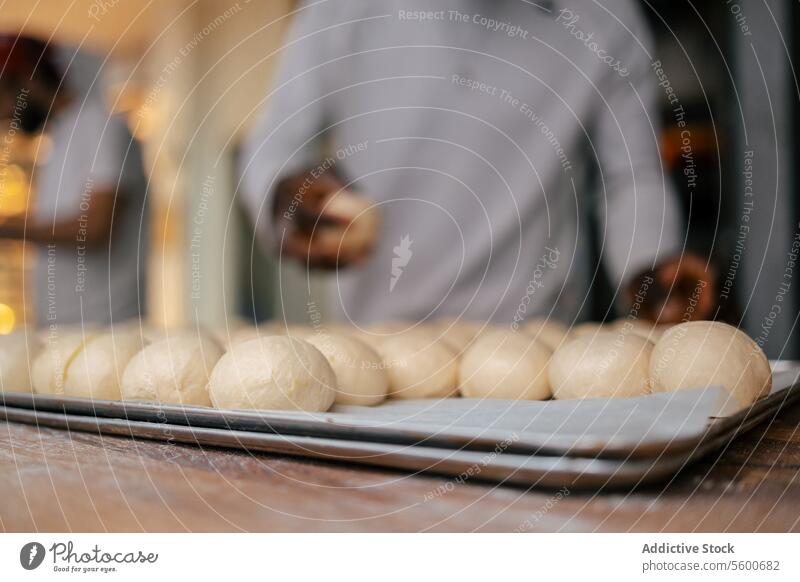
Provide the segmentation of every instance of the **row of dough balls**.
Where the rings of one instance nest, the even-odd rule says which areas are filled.
[[[769,362],[761,347],[745,333],[730,325],[711,321],[688,322],[673,326],[655,325],[636,321],[624,320],[610,324],[583,324],[570,330],[550,322],[536,322],[527,328],[539,338],[532,345],[519,335],[513,336],[499,332],[481,334],[464,355],[460,367],[460,391],[466,397],[497,397],[513,399],[571,399],[628,397],[715,385],[724,387],[739,407],[746,407],[772,390],[772,376]]]
[[[336,326],[322,332],[308,327],[265,326],[261,328],[245,327],[223,333],[185,332],[163,336],[140,327],[63,333],[47,339],[43,348],[34,334],[0,337],[0,388],[99,399],[147,400],[235,409],[292,409],[323,411],[337,404],[375,405],[389,398],[441,398],[459,394],[475,398],[527,399],[607,397],[624,397],[722,383],[744,407],[769,390],[771,383],[769,364],[760,348],[747,335],[728,325],[711,322],[688,323],[669,328],[629,320],[608,325],[584,324],[570,330],[554,321],[536,320],[517,331],[464,321],[443,321],[428,326],[400,323],[381,324],[365,330]],[[31,387],[11,383],[29,379],[27,362],[31,361]]]

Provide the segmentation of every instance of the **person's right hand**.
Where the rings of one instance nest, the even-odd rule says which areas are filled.
[[[644,273],[634,279],[628,290],[628,296],[631,302],[642,289],[647,289],[640,307],[640,315],[645,319],[660,323],[676,324],[685,321],[711,319],[719,306],[716,290],[716,273],[705,258],[691,252],[668,259],[652,270]]]
[[[326,211],[326,206],[334,195],[341,192],[345,186],[334,176],[326,173],[314,178],[309,172],[284,179],[277,187],[274,210],[276,220],[287,226],[281,244],[281,254],[305,262],[309,268],[334,269],[358,263],[364,260],[368,254],[369,248],[351,248],[347,245],[341,244],[341,237],[329,235],[331,231],[339,232],[350,227],[350,220]]]

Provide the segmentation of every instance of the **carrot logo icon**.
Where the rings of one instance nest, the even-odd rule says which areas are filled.
[[[403,269],[407,266],[413,254],[411,247],[414,241],[410,239],[410,235],[406,235],[401,238],[399,245],[393,248],[394,256],[392,259],[390,287],[390,292],[392,292],[403,273]]]
[[[34,570],[43,562],[45,555],[45,549],[43,545],[37,542],[30,542],[23,546],[20,552],[20,562],[23,568],[27,570]]]

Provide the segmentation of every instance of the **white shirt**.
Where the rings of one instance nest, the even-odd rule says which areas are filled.
[[[35,270],[35,301],[37,325],[114,322],[138,316],[144,307],[144,273],[146,244],[149,235],[145,201],[146,184],[138,145],[132,138],[123,120],[109,114],[99,90],[76,94],[67,107],[50,118],[45,129],[52,145],[46,161],[35,173],[36,195],[33,215],[36,221],[44,223],[76,219],[86,214],[88,195],[115,195],[115,220],[110,240],[99,248],[88,249],[83,241],[38,246]]]
[[[365,265],[337,272],[330,302],[336,318],[363,322],[445,315],[509,322],[520,316],[553,315],[570,322],[583,309],[593,274],[587,264],[586,216],[597,196],[605,267],[618,289],[633,276],[680,247],[679,213],[661,169],[657,141],[656,88],[646,27],[633,3],[628,0],[553,2],[543,9],[530,2],[474,0],[385,0],[374,2],[334,0],[303,8],[297,13],[262,119],[247,142],[242,160],[242,194],[262,239],[275,248],[285,227],[274,222],[271,211],[273,188],[283,176],[321,164],[320,142],[326,144],[333,166],[349,187],[379,204],[383,218],[381,242]],[[584,177],[590,166],[599,169],[596,192],[590,192]]]

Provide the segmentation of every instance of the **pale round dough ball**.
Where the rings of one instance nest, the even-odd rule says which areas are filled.
[[[749,336],[735,327],[720,322],[698,321],[679,324],[666,331],[656,345],[651,359],[650,368],[654,391],[664,392],[690,388],[700,388],[712,385],[722,385],[742,408],[748,406],[760,397],[769,394],[772,386],[771,368],[764,352]]]
[[[329,332],[338,335],[346,335],[357,339],[368,345],[372,346],[373,348],[378,349],[379,344],[384,338],[375,335],[367,330],[354,327],[347,331],[341,330],[334,331],[332,330]]]
[[[671,325],[669,324],[658,324],[649,321],[638,319],[623,318],[615,321],[611,324],[612,329],[619,330],[641,336],[655,343]]]
[[[82,348],[76,353],[67,368],[64,389],[65,396],[107,400],[121,400],[120,387],[124,371],[130,360],[147,344],[138,332],[125,331],[127,332],[114,331],[99,334],[84,341]]]
[[[39,329],[36,333],[42,344],[55,344],[62,338],[80,337],[85,338],[92,337],[107,330],[98,324],[88,323],[86,324],[55,325],[43,329]]]
[[[229,349],[234,346],[244,342],[259,338],[273,336],[291,336],[300,339],[304,339],[313,335],[318,332],[313,327],[304,325],[290,324],[280,321],[272,321],[268,323],[263,323],[256,326],[249,325],[245,326],[241,326],[227,334],[222,334],[223,339],[220,343]]]
[[[300,339],[306,339],[311,337],[317,334],[316,330],[312,327],[303,325],[294,324],[285,327],[283,333],[285,335],[293,337]]]
[[[549,369],[549,377],[554,397],[560,399],[631,397],[648,394],[650,390],[649,375],[649,363],[654,344],[642,337],[635,334],[610,331],[603,331],[592,335],[585,335],[571,340],[554,352]]]
[[[0,335],[0,392],[32,392],[32,364],[37,354],[41,349],[41,341],[31,330],[21,329],[6,335]]]
[[[535,340],[525,334],[519,334],[506,330],[493,330],[480,335],[462,357],[459,370],[459,385],[462,396],[469,398],[491,398],[515,400],[547,400],[551,395],[547,373],[548,364],[552,351],[546,344]]]
[[[656,324],[649,335],[648,338],[656,344],[664,334],[676,324]]]
[[[440,338],[454,347],[459,354],[463,354],[481,331],[483,326],[478,322],[460,319],[438,319],[434,324]]]
[[[444,398],[452,395],[457,392],[458,369],[458,357],[454,348],[431,333],[419,331],[392,336],[380,342],[377,348],[382,357],[388,373],[391,397],[405,399]]]
[[[361,330],[357,327],[353,325],[345,323],[330,323],[332,324],[327,324],[321,329],[320,333],[327,333],[333,335],[341,335],[355,338],[361,340]]]
[[[335,373],[321,352],[306,341],[287,336],[267,336],[237,344],[220,358],[211,375],[209,386],[209,395],[214,407],[226,409],[244,409],[326,411],[334,404],[337,386]]]
[[[362,327],[353,327],[348,335],[356,338],[371,346],[380,352],[379,348],[385,340],[403,335],[407,333],[417,333],[422,330],[412,322],[390,321],[388,322],[375,323]]]
[[[533,319],[525,322],[522,329],[527,334],[546,345],[552,350],[556,350],[560,345],[566,341],[569,335],[569,330],[565,325],[554,319],[549,318],[545,319]]]
[[[204,406],[211,406],[211,401],[208,394],[208,381],[212,370],[223,353],[222,349],[210,335],[187,332],[170,335],[144,348],[131,359],[124,371],[121,387],[122,398],[126,400],[157,400],[164,403]]]
[[[356,331],[349,335],[355,338],[372,347],[380,353],[380,347],[384,339],[385,338],[376,339],[376,337],[371,334],[367,332],[360,331]]]
[[[333,369],[337,380],[336,404],[370,406],[378,404],[386,399],[389,388],[389,380],[381,356],[367,344],[353,337],[322,333],[306,339],[323,354]]]
[[[139,329],[134,331],[134,333],[139,333],[144,341],[147,344],[159,341],[171,333],[175,333],[174,331],[170,331],[162,327],[154,326],[143,326]]]
[[[256,329],[251,320],[234,317],[228,317],[224,324],[211,327],[202,330],[211,336],[221,346],[226,349],[230,346],[231,342],[239,334],[244,334],[246,330]]]
[[[385,322],[372,324],[366,327],[366,331],[376,337],[386,339],[417,330],[413,322],[397,321],[389,321]]]
[[[34,392],[40,394],[63,395],[65,391],[65,384],[68,367],[82,347],[84,343],[95,336],[96,332],[85,333],[72,329],[67,331],[53,330],[40,336],[43,342],[43,347],[39,354],[34,360],[31,374]]]
[[[166,334],[171,332],[165,326],[159,325],[152,325],[141,319],[130,319],[113,325],[113,330],[115,333],[138,334],[145,342],[150,343],[162,339]],[[107,329],[98,331],[112,331],[111,327]]]
[[[569,329],[570,339],[588,335],[593,335],[607,330],[607,328],[604,324],[595,322],[586,322],[574,326]]]
[[[240,326],[227,332],[222,333],[222,345],[225,345],[229,349],[234,346],[253,339],[275,335],[283,335],[278,325],[268,324],[270,325],[262,325],[257,327],[252,325]]]

